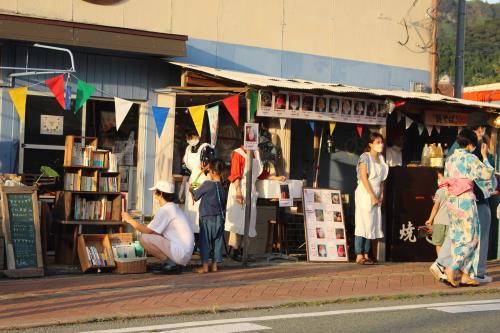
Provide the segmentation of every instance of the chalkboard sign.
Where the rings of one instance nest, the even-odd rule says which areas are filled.
[[[4,273],[8,276],[15,277],[40,276],[43,275],[43,265],[41,251],[40,233],[38,207],[36,189],[32,187],[0,187],[2,201],[3,231],[4,229],[7,257],[7,264],[8,270]]]

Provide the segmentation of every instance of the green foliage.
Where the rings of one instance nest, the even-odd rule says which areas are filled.
[[[496,82],[500,82],[500,4],[495,4],[491,5],[478,0],[467,1],[466,12],[465,60],[465,69],[464,78],[466,86],[471,86]],[[448,74],[453,77],[454,73],[457,6],[457,0],[440,0],[438,10],[439,14],[438,21],[438,75]]]

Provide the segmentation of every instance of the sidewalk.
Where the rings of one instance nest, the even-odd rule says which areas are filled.
[[[362,266],[354,264],[317,264],[307,263],[283,264],[267,267],[243,269],[227,269],[215,274],[199,275],[191,272],[176,276],[158,276],[150,274],[130,275],[100,274],[50,277],[36,279],[0,280],[0,329],[77,322],[102,319],[173,314],[188,311],[212,311],[226,309],[265,307],[295,302],[322,301],[371,296],[418,295],[438,293],[479,292],[488,289],[500,290],[500,261],[489,262],[489,271],[496,282],[481,287],[453,289],[435,281],[428,270],[429,263],[393,263],[374,266]]]

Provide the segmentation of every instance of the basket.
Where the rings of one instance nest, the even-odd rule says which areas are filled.
[[[115,258],[116,267],[113,272],[120,274],[130,274],[145,273],[147,260],[146,256],[140,258]],[[108,235],[111,245],[115,245],[125,243],[133,243],[133,233],[117,233],[115,234],[110,234]]]

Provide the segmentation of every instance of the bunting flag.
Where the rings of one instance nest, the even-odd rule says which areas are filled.
[[[329,125],[330,132],[330,136],[333,135],[334,129],[335,131],[336,123],[334,122],[330,122]]]
[[[394,104],[395,107],[399,107],[405,105],[406,103],[406,101],[395,101]]]
[[[356,127],[358,135],[360,136],[358,137],[362,137],[363,130],[363,126],[361,125],[357,125]]]
[[[54,77],[46,80],[45,82],[47,86],[51,91],[55,97],[60,106],[61,106],[64,110],[66,106],[65,99],[64,76],[64,73]]]
[[[165,107],[152,106],[152,109],[155,122],[158,135],[160,138],[169,112],[169,108]]]
[[[433,130],[433,126],[429,125],[427,126],[426,127],[427,131],[429,136],[431,136],[432,130]]]
[[[402,112],[397,112],[397,123],[399,124],[401,121],[403,117],[404,116],[400,113]]]
[[[71,108],[71,100],[72,90],[71,85],[68,84],[66,87],[65,92],[65,110],[70,110]]]
[[[77,80],[77,91],[74,111],[75,115],[95,91],[95,87],[81,80]]]
[[[406,129],[408,129],[412,126],[413,122],[413,120],[411,118],[407,117],[405,117],[405,125]]]
[[[217,140],[217,135],[219,124],[219,107],[220,106],[216,105],[207,109],[207,113],[209,122],[211,141],[211,146],[214,148],[216,144]]]
[[[438,134],[440,134],[441,128],[440,126],[435,126],[435,128]]]
[[[250,121],[254,121],[257,110],[258,100],[258,93],[255,91],[251,91],[250,96]],[[283,127],[282,128],[283,130]]]
[[[309,124],[310,127],[314,134],[315,125],[314,121],[310,121]]]
[[[284,129],[286,125],[287,119],[282,118],[278,119],[280,120],[280,125],[282,131]]]
[[[237,125],[239,125],[239,109],[238,105],[239,95],[234,95],[232,96],[227,98],[223,100],[223,103],[226,108]]]
[[[194,124],[199,136],[201,136],[202,132],[204,116],[205,112],[205,105],[200,105],[196,106],[188,107],[189,112],[192,118]]]
[[[133,104],[133,102],[123,99],[116,97],[114,97],[115,105],[115,116],[116,130],[118,131],[127,115],[129,111]]]
[[[26,101],[28,89],[28,87],[21,87],[19,88],[9,89],[8,92],[10,96],[21,121],[24,121],[25,115],[26,105]]]
[[[419,123],[416,125],[418,125],[418,129],[419,135],[423,135],[422,134],[424,130],[424,125]]]

